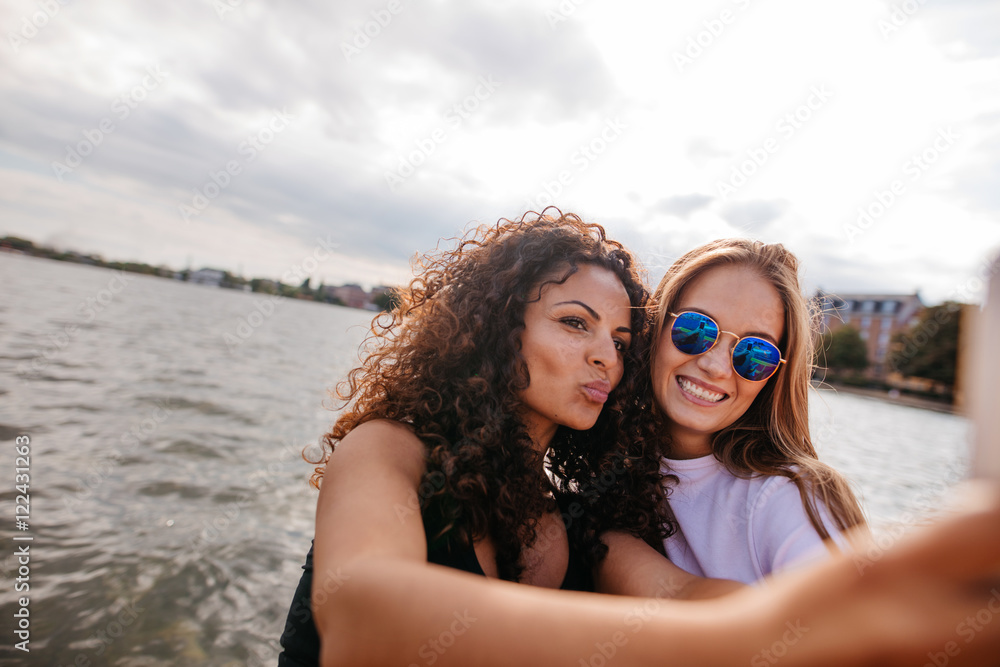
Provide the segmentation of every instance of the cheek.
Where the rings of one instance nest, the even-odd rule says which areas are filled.
[[[614,377],[609,378],[612,385],[612,389],[617,388],[621,381],[624,376],[624,370],[621,364],[619,365],[613,376]]]
[[[651,371],[654,382],[658,381],[662,371],[665,361],[665,352],[661,344],[654,352],[652,358]]]
[[[652,376],[655,384],[659,384],[667,381],[672,370],[678,365],[678,361],[675,357],[675,350],[671,344],[660,346],[654,357]]]
[[[758,395],[762,392],[767,383],[753,383],[745,381],[741,381],[740,394],[741,402],[743,405],[741,413],[746,411],[756,399]]]

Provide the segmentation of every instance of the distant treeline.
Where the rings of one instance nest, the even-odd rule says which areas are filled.
[[[371,304],[384,310],[390,310],[395,304],[395,294],[390,288],[377,288],[366,294],[363,306],[357,299],[351,299],[351,304],[336,294],[346,286],[327,286],[321,283],[317,288],[311,287],[311,279],[307,278],[299,285],[291,285],[265,278],[245,278],[220,269],[217,283],[219,287],[240,290],[276,294],[284,297],[318,301],[343,306],[366,307]],[[187,281],[205,271],[177,270],[163,265],[155,266],[139,262],[107,261],[98,255],[81,253],[74,251],[60,251],[47,246],[38,245],[27,239],[14,236],[5,236],[0,239],[0,251],[15,252],[38,257],[166,278],[183,281]],[[361,290],[356,286],[351,286],[356,293]]]

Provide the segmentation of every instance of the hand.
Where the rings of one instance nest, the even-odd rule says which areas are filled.
[[[1000,665],[1000,489],[993,483],[976,483],[963,488],[959,510],[947,518],[914,532],[885,549],[858,549],[857,554],[837,557],[828,563],[774,578],[770,587],[745,594],[767,615],[766,630],[759,652],[752,657],[750,665],[771,665],[780,657],[783,665],[950,665]]]

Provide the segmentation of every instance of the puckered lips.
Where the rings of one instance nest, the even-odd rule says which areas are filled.
[[[716,405],[728,398],[728,394],[724,392],[719,388],[704,382],[688,376],[677,376],[677,383],[683,395],[689,400],[697,405],[708,406]]]
[[[590,400],[597,403],[605,403],[612,388],[611,383],[606,380],[595,380],[583,386],[583,390]]]

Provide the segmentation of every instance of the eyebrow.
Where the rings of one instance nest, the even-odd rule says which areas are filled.
[[[773,336],[766,332],[758,331],[749,331],[744,333],[740,336],[741,338],[751,336],[762,338],[769,341],[778,346],[778,341]],[[718,318],[702,309],[695,307],[687,307],[678,310],[675,312],[683,312],[687,311],[692,312],[697,312],[707,316],[718,322]],[[728,332],[732,334],[737,332]],[[721,326],[719,331],[722,331]]]
[[[602,319],[598,313],[585,303],[578,300],[570,300],[553,304],[557,306],[569,304],[573,304],[581,306],[589,313],[591,317],[598,321]],[[633,334],[632,330],[628,327],[619,327],[615,330],[631,335]]]

